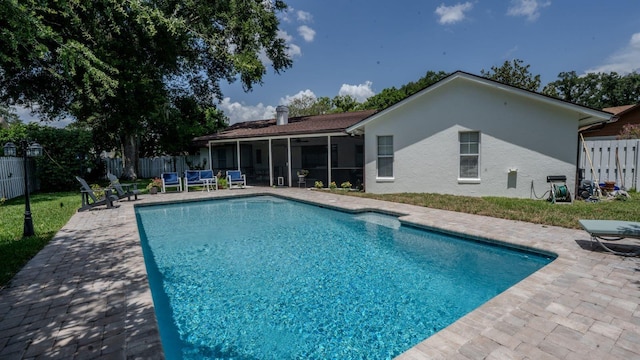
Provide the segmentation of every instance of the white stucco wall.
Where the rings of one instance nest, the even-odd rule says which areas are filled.
[[[578,114],[561,107],[524,97],[505,90],[464,80],[455,80],[421,95],[401,106],[381,114],[365,126],[365,183],[367,192],[377,193],[424,192],[476,196],[502,196],[524,198],[530,198],[532,185],[538,197],[548,190],[547,175],[566,175],[569,190],[573,192],[576,167],[578,127]],[[480,181],[476,183],[466,183],[459,181],[459,131],[480,131]],[[394,179],[378,179],[376,175],[377,136],[393,135],[394,147]],[[518,169],[515,173],[509,174],[509,169]]]

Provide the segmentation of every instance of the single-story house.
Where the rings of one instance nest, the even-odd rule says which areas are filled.
[[[622,131],[624,126],[628,124],[635,125],[640,125],[640,104],[636,104],[634,105],[627,105],[608,108],[603,109],[604,111],[612,113],[615,121],[604,123],[600,123],[587,126],[581,127],[580,131],[585,139],[594,140],[614,140]]]
[[[236,124],[221,132],[196,138],[195,142],[206,148],[202,153],[214,170],[239,169],[248,175],[248,184],[296,186],[298,179],[296,173],[302,169],[310,170],[305,186],[310,187],[317,179],[327,185],[332,181],[339,185],[346,180],[356,186],[362,184],[367,192],[377,193],[426,192],[460,195],[528,198],[545,193],[549,188],[546,176],[565,176],[568,189],[575,194],[579,140],[578,131],[581,127],[607,122],[613,117],[611,113],[578,105],[463,72],[455,73],[383,110],[301,117],[287,119],[286,107],[278,107],[276,119],[252,121]]]
[[[456,72],[442,80],[348,128],[347,132],[365,136],[365,190],[374,193],[429,192],[458,195],[528,198],[543,194],[549,187],[546,176],[565,176],[567,188],[571,191],[575,188],[579,142],[578,127],[609,121],[611,113],[585,107],[463,72]]]
[[[326,188],[332,181],[338,185],[348,181],[354,186],[362,185],[364,157],[363,137],[347,133],[345,129],[375,113],[373,110],[288,118],[288,107],[278,105],[276,119],[269,119],[237,123],[218,133],[194,138],[195,144],[204,148],[200,151],[203,163],[208,164],[215,172],[220,171],[223,175],[226,170],[238,169],[246,175],[248,185],[269,186],[299,186],[312,187],[316,181],[321,181]],[[301,185],[297,175],[302,169],[309,172]]]

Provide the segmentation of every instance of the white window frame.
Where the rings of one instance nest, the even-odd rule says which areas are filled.
[[[481,135],[480,131],[460,131],[458,138],[459,149],[458,168],[458,183],[478,183],[481,181],[480,174],[480,157]],[[467,158],[475,158],[476,160],[477,173],[475,177],[463,176],[462,166],[463,168],[463,159]],[[473,141],[465,137],[468,134],[477,134],[477,141]],[[475,153],[473,144],[475,146]]]
[[[394,179],[394,169],[393,165],[394,161],[394,156],[393,135],[378,135],[376,138],[376,173],[376,179],[379,181],[390,181]],[[391,159],[391,175],[380,175],[381,170],[380,165],[381,159]],[[381,154],[381,147],[380,143],[381,139],[390,139],[391,144],[387,144],[383,145],[388,148],[386,148],[383,154]],[[392,148],[388,149],[389,145]]]

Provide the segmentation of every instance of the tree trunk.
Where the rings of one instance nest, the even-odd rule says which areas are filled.
[[[134,134],[128,134],[124,136],[123,147],[123,178],[129,180],[137,180],[138,160],[138,147],[137,136]]]

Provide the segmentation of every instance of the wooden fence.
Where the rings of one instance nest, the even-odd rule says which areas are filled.
[[[606,181],[615,181],[617,186],[621,188],[639,190],[638,177],[638,172],[640,165],[639,160],[639,153],[640,139],[632,139],[630,140],[587,140],[581,148],[579,163],[579,168],[584,169],[584,178],[602,183]]]
[[[23,158],[19,157],[0,157],[0,198],[10,199],[24,195],[24,171]],[[33,159],[28,159],[29,173],[29,183],[30,191],[34,191],[38,189],[35,173],[35,167]]]

